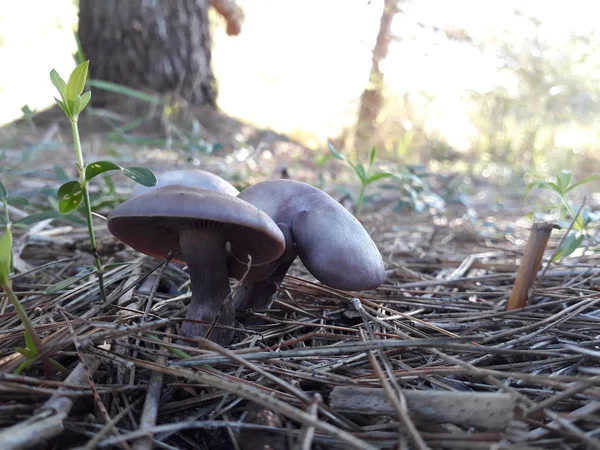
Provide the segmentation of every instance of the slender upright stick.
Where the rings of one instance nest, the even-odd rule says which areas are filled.
[[[508,301],[506,309],[509,310],[519,309],[525,307],[528,299],[529,291],[532,287],[541,264],[544,253],[552,230],[557,227],[555,223],[535,223],[532,227],[524,253],[510,297]]]

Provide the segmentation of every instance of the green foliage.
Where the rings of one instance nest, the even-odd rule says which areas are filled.
[[[23,355],[25,359],[15,370],[15,374],[20,374],[35,363],[39,357],[39,351],[35,344],[35,340],[30,333],[31,332],[25,331],[25,339],[26,347],[17,347],[16,351]],[[68,375],[68,370],[61,364],[52,358],[48,358],[49,364],[64,375]]]
[[[354,163],[337,151],[331,143],[329,143],[329,149],[333,157],[339,160],[344,161],[351,167],[359,180],[361,184],[360,194],[355,206],[355,215],[358,217],[360,213],[364,200],[366,188],[371,184],[379,180],[380,180],[394,176],[389,172],[378,172],[372,173],[376,161],[377,153],[376,147],[372,148],[369,154],[369,163],[367,168],[361,163]]]
[[[56,103],[60,106],[71,121],[76,121],[81,113],[90,101],[91,97],[91,92],[82,93],[85,87],[88,73],[89,61],[86,61],[78,66],[72,71],[67,84],[53,68],[50,74],[50,78],[53,84],[59,92],[61,99],[55,98]]]
[[[38,359],[40,354],[41,342],[25,310],[12,290],[12,283],[10,279],[10,275],[12,271],[12,237],[11,224],[8,216],[7,205],[10,198],[9,192],[4,185],[0,181],[0,201],[3,205],[5,230],[0,239],[0,286],[9,299],[25,328],[25,336],[26,348],[17,348],[16,350],[26,358],[17,368],[15,373],[20,373],[35,363]],[[48,362],[47,366],[52,366],[64,373],[68,373],[65,368],[57,362],[44,356],[43,361]],[[46,373],[49,377],[52,374]]]
[[[600,221],[600,211],[591,211],[586,205],[577,212],[571,203],[569,196],[574,190],[586,184],[600,179],[600,174],[595,174],[577,181],[573,180],[571,171],[566,170],[561,170],[556,176],[549,180],[535,180],[528,184],[526,190],[526,200],[533,189],[538,189],[550,193],[555,200],[549,205],[549,209],[557,218],[557,224],[564,228],[572,227],[561,243],[554,256],[554,261],[569,256],[582,246],[586,238],[589,237],[589,231],[593,226],[594,223]],[[530,215],[535,218],[535,212]]]
[[[22,114],[23,112],[23,117],[29,124],[32,128],[35,128],[33,121],[33,117],[34,117],[36,111],[32,111],[30,107],[28,105],[24,105],[21,109]]]
[[[61,186],[58,191],[58,208],[61,213],[67,213],[72,211],[79,207],[83,200],[85,193],[84,188],[79,181],[69,181]]]
[[[154,186],[157,182],[155,175],[148,169],[141,167],[134,167],[124,168],[109,161],[97,161],[85,166],[79,134],[78,123],[78,117],[88,104],[91,98],[91,91],[83,93],[87,80],[89,61],[85,61],[75,67],[66,83],[54,69],[50,73],[50,78],[60,95],[61,99],[56,99],[57,104],[61,107],[70,121],[72,128],[77,170],[79,175],[79,179],[64,182],[57,192],[58,203],[57,207],[60,212],[65,214],[74,211],[83,203],[90,241],[95,263],[95,271],[98,278],[99,287],[102,298],[106,302],[106,295],[103,282],[103,266],[96,252],[96,242],[92,217],[92,208],[88,188],[90,180],[106,172],[120,170],[124,175],[137,182],[146,186]],[[63,169],[55,170],[58,177],[63,179],[67,178]]]
[[[8,197],[8,191],[4,185],[0,182],[0,199],[1,201],[5,201]]]
[[[382,187],[386,189],[400,190],[402,199],[398,205],[398,209],[407,208],[416,212],[432,211],[443,212],[446,206],[446,202],[443,197],[433,192],[425,178],[425,173],[421,171],[422,167],[418,166],[401,166],[399,170],[393,174],[393,177],[389,180],[394,183],[385,183]]]
[[[385,189],[390,189],[399,190],[403,196],[397,207],[401,208],[408,207],[413,211],[420,212],[427,210],[443,211],[446,205],[445,200],[431,190],[423,175],[418,173],[419,167],[406,166],[400,165],[398,170],[394,172],[384,171],[374,172],[373,169],[377,159],[377,151],[374,146],[370,151],[367,169],[362,163],[353,163],[340,153],[329,143],[330,155],[339,160],[346,161],[348,165],[352,168],[361,185],[361,190],[355,208],[355,212],[358,217],[365,198],[365,192],[367,187],[372,184],[381,180],[387,180],[381,186]]]
[[[58,208],[61,213],[68,213],[78,208],[84,200],[87,183],[97,176],[109,171],[119,170],[127,177],[140,184],[150,187],[155,185],[157,181],[155,176],[152,171],[144,167],[129,167],[125,168],[108,161],[97,161],[86,166],[84,171],[85,181],[84,185],[79,181],[67,181],[60,187],[57,194],[58,200]],[[108,178],[104,178],[110,189],[114,190],[114,186]]]
[[[147,103],[156,104],[156,105],[164,103],[163,100],[156,96],[151,95],[141,91],[124,86],[119,84],[101,80],[89,80],[88,86],[95,88],[100,89],[119,94],[129,97],[147,102]]]

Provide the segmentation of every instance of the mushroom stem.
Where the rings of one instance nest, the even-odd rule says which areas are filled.
[[[291,230],[287,224],[282,222],[277,224],[285,238],[286,248],[283,255],[277,260],[271,263],[256,267],[250,270],[251,279],[246,279],[233,295],[233,303],[237,311],[243,311],[247,309],[262,310],[270,308],[276,293],[297,255]],[[228,259],[230,275],[241,267],[241,263],[234,263],[235,258],[231,257]]]
[[[295,251],[293,255],[279,265],[276,270],[269,275],[266,279],[257,281],[244,281],[235,293],[233,297],[233,302],[237,311],[243,311],[247,309],[262,310],[270,308],[275,295],[287,273],[288,270],[296,258]]]
[[[234,326],[235,316],[232,301],[222,304],[230,293],[230,289],[225,248],[226,241],[221,234],[196,229],[180,230],[179,241],[181,250],[188,267],[192,291],[192,297],[187,313],[186,318],[205,322],[205,324],[184,321],[180,331],[184,336],[191,337],[200,336],[205,337],[215,319],[218,317],[217,324],[208,337],[212,341],[228,345],[233,335],[233,330],[217,327],[219,325]]]

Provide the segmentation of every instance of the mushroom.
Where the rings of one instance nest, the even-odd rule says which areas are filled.
[[[234,309],[232,302],[223,303],[230,293],[226,246],[228,242],[234,255],[249,255],[256,264],[268,263],[280,257],[285,251],[284,236],[278,227],[264,212],[244,201],[225,193],[190,186],[168,185],[132,198],[117,206],[108,216],[108,227],[111,233],[125,243],[144,254],[163,259],[171,255],[172,260],[187,264],[191,281],[192,295],[186,318],[204,323],[185,321],[180,332],[187,337],[206,336],[214,321],[226,328],[215,326],[209,337],[213,341],[223,344],[229,343],[233,335]]]
[[[197,187],[222,192],[236,197],[240,191],[224,179],[212,173],[198,169],[189,169],[187,170],[174,170],[161,173],[157,176],[158,181],[156,185],[152,187],[148,187],[138,184],[134,187],[132,195],[134,197],[148,192],[157,188],[169,185],[184,185]]]
[[[297,255],[312,275],[324,284],[333,288],[358,291],[377,288],[384,280],[385,276],[383,260],[375,244],[361,223],[337,201],[319,189],[304,183],[283,179],[260,182],[242,191],[237,197],[264,211],[277,223],[287,241],[286,250],[280,258],[271,263],[251,267],[245,281],[233,297],[237,310],[248,308],[261,309],[269,307],[274,294]],[[230,258],[229,263],[230,276],[240,279],[247,268],[239,258]]]

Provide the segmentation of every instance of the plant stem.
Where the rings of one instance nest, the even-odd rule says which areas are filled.
[[[25,310],[12,289],[12,282],[9,282],[0,286],[9,299],[22,323],[33,342],[38,355],[41,355],[42,343]],[[51,377],[53,372],[52,366],[47,356],[42,356],[41,358],[46,376]]]
[[[9,232],[11,228],[12,224],[11,224],[9,215],[8,210],[8,203],[6,199],[3,202],[4,215],[5,225],[6,232]],[[14,262],[12,256],[12,248],[11,246],[10,253],[11,251],[10,258],[10,273],[12,273],[14,269]]]
[[[368,184],[362,184],[358,200],[357,201],[355,208],[355,215],[357,218],[360,214],[360,213],[364,199],[365,192],[367,185]]]
[[[107,300],[103,277],[103,267],[98,254],[97,249],[95,235],[93,225],[93,220],[91,207],[88,188],[88,183],[85,177],[85,169],[78,127],[77,118],[70,120],[73,133],[74,146],[77,160],[77,168],[79,176],[79,181],[83,189],[84,205],[88,230],[90,242],[96,270],[96,275],[98,279],[99,288],[102,300],[106,302]]]
[[[8,210],[7,200],[5,199],[3,202],[4,217],[7,230],[10,226],[10,220]]]

